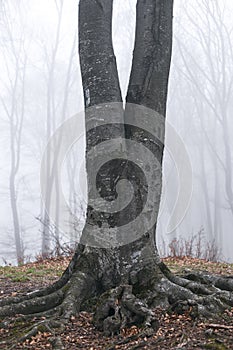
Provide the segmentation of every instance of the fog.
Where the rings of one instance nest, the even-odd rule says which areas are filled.
[[[0,264],[31,260],[42,253],[45,257],[51,251],[62,252],[62,246],[73,247],[80,236],[85,219],[85,191],[86,177],[83,168],[85,153],[85,129],[81,139],[74,145],[64,161],[62,173],[63,190],[70,209],[70,228],[66,233],[59,231],[59,226],[51,221],[41,198],[40,179],[41,160],[47,144],[56,130],[66,120],[77,113],[79,118],[84,118],[83,97],[78,54],[78,0],[6,0],[0,4],[0,62],[1,66],[0,87]],[[163,170],[163,204],[160,211],[157,235],[161,255],[166,255],[175,250],[187,253],[192,242],[194,251],[201,248],[204,257],[210,257],[233,262],[232,241],[233,211],[233,164],[232,160],[233,128],[231,117],[233,109],[233,63],[232,0],[207,0],[175,0],[174,13],[174,39],[167,108],[167,121],[181,138],[192,165],[192,194],[189,205],[176,226],[170,232],[169,223],[174,211],[180,188],[179,175],[171,151],[165,147]],[[130,72],[134,40],[136,0],[114,0],[113,40],[122,91],[125,97]],[[48,179],[47,199],[49,203],[50,183]]]

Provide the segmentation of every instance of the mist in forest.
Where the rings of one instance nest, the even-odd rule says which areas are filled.
[[[6,0],[0,4],[0,62],[1,66],[0,87],[0,264],[23,262],[41,255],[46,257],[52,252],[60,254],[75,246],[81,234],[85,219],[86,199],[85,146],[85,129],[81,132],[82,136],[71,148],[64,161],[61,175],[63,192],[70,209],[68,229],[65,233],[59,230],[59,211],[54,223],[46,209],[50,206],[52,189],[60,185],[56,167],[52,177],[48,173],[45,204],[41,197],[40,175],[42,158],[47,145],[58,128],[67,120],[76,114],[78,118],[84,120],[84,105],[78,53],[78,1],[74,0]],[[201,257],[233,262],[232,244],[233,210],[233,126],[231,115],[233,111],[233,35],[232,14],[233,6],[231,0],[175,0],[173,50],[167,108],[167,123],[172,126],[182,141],[192,166],[191,195],[188,207],[183,210],[182,220],[175,217],[179,192],[182,187],[181,178],[174,159],[174,150],[167,147],[170,135],[166,136],[163,170],[163,191],[157,233],[157,239],[161,255],[174,254],[195,254]],[[116,56],[122,93],[125,97],[131,67],[135,28],[136,0],[115,0],[113,18],[113,43]],[[170,226],[172,216],[177,225]]]

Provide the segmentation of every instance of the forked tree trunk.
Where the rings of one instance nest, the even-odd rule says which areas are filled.
[[[87,170],[88,178],[93,176],[95,160],[98,156],[97,151],[89,157],[88,153],[92,147],[96,147],[99,143],[113,139],[121,138],[133,140],[149,148],[154,154],[155,159],[161,164],[163,153],[163,139],[158,140],[151,135],[148,143],[147,132],[132,125],[132,108],[134,112],[133,118],[145,118],[142,111],[141,116],[137,115],[137,108],[130,104],[142,105],[156,112],[163,118],[161,128],[164,128],[169,70],[171,57],[172,35],[172,14],[173,0],[159,1],[150,0],[144,1],[138,1],[137,8],[136,34],[132,68],[127,96],[125,111],[123,110],[121,94],[115,57],[112,44],[112,11],[113,1],[109,0],[81,0],[79,6],[79,48],[82,78],[86,111],[87,141]],[[117,229],[126,219],[124,215],[128,215],[128,221],[137,216],[137,208],[142,206],[143,198],[143,187],[147,185],[137,167],[126,167],[124,162],[113,160],[114,154],[111,149],[100,152],[103,158],[108,156],[112,159],[106,166],[101,168],[98,175],[101,180],[97,186],[102,186],[105,190],[98,189],[99,193],[106,202],[116,198],[116,174],[120,180],[124,179],[131,180],[133,176],[140,177],[137,186],[137,192],[133,203],[128,210],[124,210],[118,215],[103,215],[103,213],[96,212],[89,204],[87,218],[87,223],[93,226],[93,238],[89,229],[87,240],[85,226],[82,240],[85,244],[90,239],[95,241],[94,245],[101,246],[96,232],[101,224],[105,224]],[[122,268],[115,269],[120,261],[127,260],[127,269],[137,271],[134,258],[139,253],[144,252],[146,260],[159,260],[154,244],[155,225],[138,240],[115,249],[94,249],[102,259],[103,252],[108,261],[106,268],[114,270],[118,276],[115,282],[106,277],[109,285],[117,285],[124,274]],[[153,210],[158,213],[161,190],[161,166],[157,174],[159,179],[156,190],[157,203],[153,203]],[[129,147],[121,143],[117,145],[119,149],[118,159],[127,155],[124,147]],[[97,123],[100,118],[104,118],[104,123]],[[144,269],[143,259],[140,259],[140,263]],[[89,187],[94,186],[89,180]],[[161,124],[161,117],[157,122]],[[123,168],[119,174],[119,167]],[[134,170],[134,174],[128,172]],[[88,251],[92,251],[89,245]]]
[[[159,114],[160,127],[164,129],[169,69],[171,57],[172,35],[172,17],[173,1],[169,0],[154,1],[156,0],[138,1],[137,10],[136,35],[132,69],[127,96],[127,103],[124,112],[123,108],[115,57],[112,44],[112,11],[113,1],[107,0],[94,1],[90,0],[81,0],[79,7],[79,48],[82,78],[86,111],[87,141],[87,169],[89,189],[89,203],[93,196],[93,186],[96,186],[100,196],[107,202],[117,198],[116,189],[118,180],[126,179],[133,184],[134,198],[128,207],[122,209],[124,202],[117,213],[111,214],[98,211],[89,204],[86,223],[81,240],[85,245],[83,253],[88,264],[88,271],[94,273],[93,280],[98,293],[102,292],[121,285],[131,285],[133,292],[139,292],[148,291],[162,275],[159,265],[160,261],[154,241],[156,222],[159,206],[162,184],[161,167],[163,152],[163,139],[158,140],[146,131],[135,126],[139,122],[133,118],[146,118],[143,108],[137,107],[131,104],[142,105]],[[135,238],[118,238],[119,228],[130,223],[142,211],[144,198],[148,195],[147,180],[138,166],[128,160],[127,164],[123,159],[127,159],[129,148],[132,153],[135,146],[127,145],[126,138],[149,149],[154,155],[154,161],[159,164],[154,175],[154,202],[149,204],[154,208],[140,219],[144,220],[146,215],[155,217],[153,225],[143,232],[131,232],[135,226],[124,233]],[[99,154],[97,150],[89,157],[90,149],[110,140],[115,140],[115,149],[104,145]],[[101,157],[106,164],[98,169],[98,178],[95,184],[90,180],[99,163],[96,159]],[[108,229],[113,233],[116,244],[111,241],[112,235],[107,233]],[[122,189],[127,191],[127,185],[119,184]],[[117,159],[114,159],[116,147],[118,150]],[[142,227],[147,225],[148,217]],[[124,141],[119,141],[120,136]],[[143,159],[146,164],[148,159]],[[104,209],[108,210],[107,204]]]

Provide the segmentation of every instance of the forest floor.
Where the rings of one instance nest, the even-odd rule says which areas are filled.
[[[122,330],[119,335],[111,337],[106,337],[92,325],[92,313],[81,312],[78,317],[72,319],[60,336],[64,345],[64,349],[71,350],[77,349],[102,350],[120,350],[127,349],[131,350],[142,349],[156,349],[160,350],[173,349],[183,349],[187,350],[200,349],[220,350],[233,349],[233,308],[214,319],[192,319],[189,314],[179,315],[159,309],[156,310],[160,324],[158,331],[148,336],[142,335],[142,330],[136,327]],[[61,274],[69,262],[69,258],[54,258],[33,263],[29,263],[20,267],[16,267],[10,266],[0,267],[0,298],[19,295],[40,288],[49,284],[56,280]],[[216,274],[233,275],[233,264],[208,262],[208,261],[184,257],[182,258],[167,258],[163,259],[172,271],[178,274],[191,269],[200,270],[205,270]],[[53,349],[53,339],[59,334],[54,334],[47,332],[38,334],[25,342],[9,348],[6,344],[0,345],[0,349],[39,349]],[[14,332],[13,324],[9,329],[0,329],[0,342],[8,341]]]

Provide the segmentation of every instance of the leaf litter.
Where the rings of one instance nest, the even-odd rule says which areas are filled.
[[[156,349],[161,350],[172,349],[177,350],[181,349],[188,350],[200,349],[221,350],[233,350],[233,308],[227,310],[220,316],[216,315],[216,319],[193,319],[188,311],[184,314],[180,315],[157,308],[155,311],[160,324],[159,329],[153,333],[148,333],[144,330],[134,326],[128,329],[121,330],[120,334],[110,337],[105,336],[95,328],[92,322],[92,313],[82,311],[77,317],[72,317],[68,325],[60,332],[55,330],[40,332],[25,341],[14,346],[14,349],[31,349],[35,350],[48,349],[62,349],[117,350]],[[10,296],[20,295],[48,285],[57,280],[69,263],[69,257],[61,258],[53,258],[28,264],[18,267],[7,266],[5,267],[0,267],[0,298],[4,298]],[[188,270],[205,270],[215,274],[226,275],[233,276],[233,264],[212,262],[194,258],[186,257],[180,258],[164,258],[163,261],[167,264],[170,269],[176,273],[181,273]],[[0,349],[10,349],[9,344],[9,339],[16,334],[15,326],[12,322],[7,329],[0,328]],[[24,323],[22,328],[16,331],[22,332],[31,324]]]

